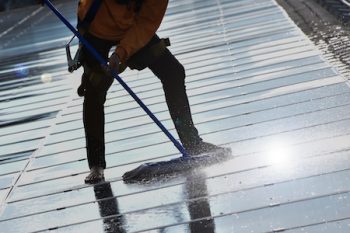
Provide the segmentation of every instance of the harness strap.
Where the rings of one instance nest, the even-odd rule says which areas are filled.
[[[77,27],[79,31],[83,34],[88,31],[90,25],[94,19],[103,1],[101,0],[94,0],[88,11],[85,16],[83,20],[79,20],[79,17]]]

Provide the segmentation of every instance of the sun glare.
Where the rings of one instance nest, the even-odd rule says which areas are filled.
[[[270,164],[277,167],[282,169],[287,167],[290,165],[291,159],[291,148],[287,143],[281,142],[274,142],[270,144],[269,144],[267,148],[266,149],[266,158]]]
[[[48,83],[52,81],[52,75],[49,73],[43,73],[41,76],[41,81],[44,83]]]

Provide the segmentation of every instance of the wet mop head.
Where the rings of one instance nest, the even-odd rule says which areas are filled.
[[[179,158],[174,159],[167,161],[154,162],[148,163],[143,164],[136,168],[130,171],[126,172],[123,176],[123,180],[126,182],[134,182],[148,180],[158,177],[183,172],[187,172],[196,168],[213,165],[222,162],[231,158],[232,157],[232,153],[230,148],[222,148],[211,152],[194,156],[183,156]]]

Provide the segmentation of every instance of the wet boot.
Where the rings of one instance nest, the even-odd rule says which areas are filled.
[[[90,170],[97,168],[101,168],[102,170],[106,168],[105,153],[105,148],[104,141],[99,141],[92,137],[87,137],[86,140],[86,149],[87,153],[88,163]]]
[[[94,184],[99,182],[104,181],[104,169],[102,167],[94,166],[90,169],[90,171],[89,175],[85,178],[85,183],[90,184]]]
[[[189,155],[195,156],[197,155],[210,153],[211,154],[215,154],[223,152],[225,149],[225,148],[218,146],[214,145],[214,144],[202,141],[200,142],[199,142],[190,146],[185,147]]]
[[[228,148],[224,148],[213,144],[212,143],[204,142],[200,136],[199,137],[198,131],[193,124],[191,117],[187,116],[187,120],[186,117],[182,117],[181,116],[182,120],[178,119],[175,120],[175,126],[177,130],[178,134],[183,145],[189,155],[194,156],[207,153],[214,154],[220,153],[227,152]]]
[[[106,166],[105,157],[104,159],[105,151],[104,143],[100,142],[97,141],[91,138],[87,138],[86,142],[87,148],[87,153],[88,161],[90,169],[90,173],[85,179],[85,183],[92,184],[98,183],[99,182],[104,181],[104,170]]]

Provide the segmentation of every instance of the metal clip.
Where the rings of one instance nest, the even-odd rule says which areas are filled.
[[[74,38],[75,38],[75,34],[66,45],[65,47],[66,49],[66,53],[68,65],[68,71],[71,73],[80,68],[81,67],[80,58],[81,49],[82,47],[80,45],[73,59],[72,58],[70,50],[70,45]]]

